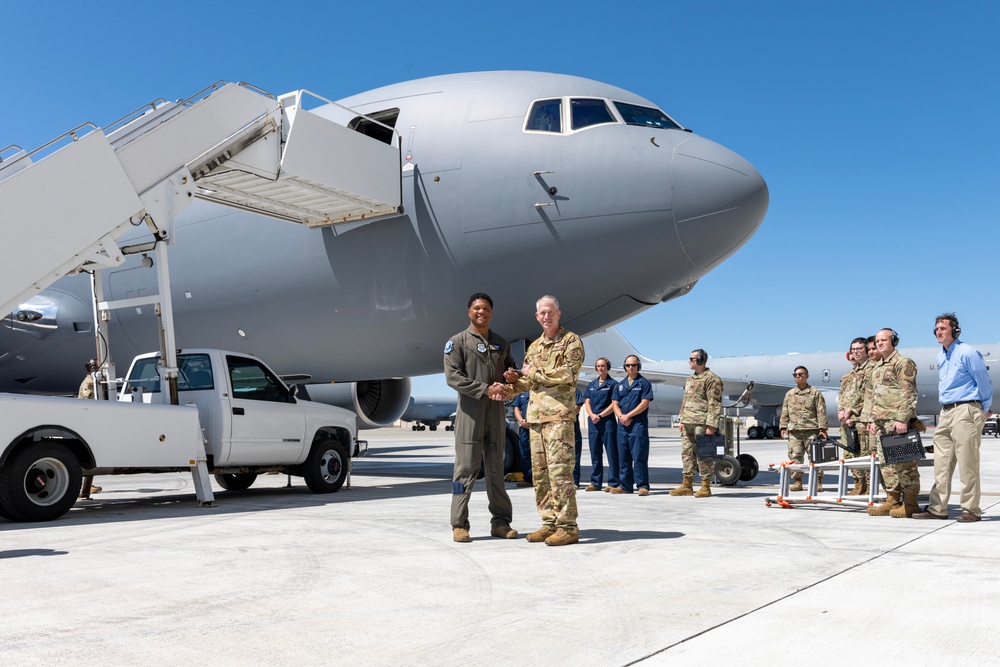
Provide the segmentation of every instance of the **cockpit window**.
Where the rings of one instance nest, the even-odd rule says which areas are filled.
[[[606,123],[612,123],[616,122],[607,107],[603,99],[572,99],[570,103],[571,107],[571,126],[573,130],[578,130],[589,126]]]
[[[561,99],[551,99],[539,101],[534,103],[529,113],[525,129],[534,131],[553,132],[558,133],[562,131],[561,120]]]
[[[636,125],[666,129],[680,129],[680,126],[673,121],[658,109],[619,102],[614,102],[615,106],[618,110],[625,122],[630,125]]]

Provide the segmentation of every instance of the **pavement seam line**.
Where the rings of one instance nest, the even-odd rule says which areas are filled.
[[[767,608],[844,574],[852,570],[867,564],[935,533],[955,525],[956,521],[949,521],[948,523],[933,529],[926,533],[914,537],[892,548],[872,556],[812,583],[743,613],[718,623],[651,653],[624,664],[622,667],[633,667],[651,658],[666,652],[673,648],[759,611]],[[996,503],[986,509],[991,509],[1000,503]]]

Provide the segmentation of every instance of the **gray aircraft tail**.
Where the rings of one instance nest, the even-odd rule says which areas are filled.
[[[613,326],[607,329],[584,337],[583,341],[586,354],[584,367],[591,370],[598,357],[606,357],[611,361],[612,369],[621,369],[624,359],[630,355],[636,355],[642,364],[646,364],[652,360],[641,355],[629,341]]]

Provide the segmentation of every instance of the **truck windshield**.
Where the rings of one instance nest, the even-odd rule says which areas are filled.
[[[214,381],[209,356],[204,354],[178,355],[179,374],[178,379],[178,390],[182,391],[201,390],[214,390]],[[145,393],[160,393],[160,379],[158,371],[159,356],[140,359],[135,363],[129,376],[126,391],[133,391],[140,386]]]

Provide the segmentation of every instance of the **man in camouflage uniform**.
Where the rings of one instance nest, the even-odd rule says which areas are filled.
[[[506,416],[502,401],[490,399],[502,398],[501,389],[504,370],[515,366],[507,341],[489,328],[492,315],[493,300],[485,293],[476,293],[469,298],[468,309],[470,327],[449,339],[444,350],[444,370],[448,385],[458,392],[458,399],[454,432],[456,452],[453,474],[453,491],[451,507],[451,520],[454,542],[472,542],[469,534],[468,503],[481,466],[485,464],[485,480],[492,526],[491,536],[509,539],[517,538],[517,532],[511,528],[512,506],[504,486],[503,473],[503,453],[506,441]]]
[[[574,422],[577,418],[576,403],[576,383],[584,357],[584,348],[580,337],[561,327],[558,301],[553,296],[544,296],[536,302],[536,318],[543,328],[543,334],[528,347],[522,371],[508,370],[504,375],[514,393],[530,391],[526,420],[531,428],[530,443],[536,504],[543,523],[540,529],[527,535],[529,542],[544,542],[551,547],[578,543],[576,491],[573,476],[575,459]]]
[[[870,410],[871,402],[871,379],[875,365],[882,358],[875,343],[875,335],[867,337],[866,348],[868,359],[864,367],[864,373],[859,397],[861,401],[857,423],[858,434],[863,443],[862,447],[870,456],[872,452],[878,453],[878,437],[869,432],[868,427],[871,422]],[[869,480],[866,473],[866,481],[870,487],[873,483],[877,491],[880,480]],[[866,488],[865,493],[870,492]]]
[[[917,370],[914,362],[897,352],[898,337],[892,329],[882,329],[876,335],[876,345],[881,358],[874,366],[871,378],[871,390],[866,396],[865,410],[872,420],[867,429],[876,437],[887,434],[906,434],[910,420],[916,418],[917,391],[916,384]],[[867,511],[870,516],[892,516],[896,518],[908,518],[918,511],[917,499],[920,484],[916,460],[886,466],[882,445],[879,439],[878,450],[882,475],[887,493],[886,502],[876,507],[869,507]]]
[[[808,370],[802,366],[797,366],[792,373],[797,386],[786,393],[783,402],[780,421],[780,432],[783,439],[788,438],[788,458],[797,463],[803,463],[810,440],[818,436],[824,439],[827,437],[827,419],[825,398],[818,389],[808,385]],[[789,491],[802,491],[802,473],[797,471],[792,473],[793,484]],[[823,471],[817,472],[817,492],[823,491],[822,483]],[[811,463],[811,452],[808,452]]]
[[[669,492],[671,496],[684,496],[707,497],[711,496],[711,479],[715,469],[715,462],[711,460],[698,460],[695,440],[698,435],[714,435],[721,417],[723,384],[721,379],[707,368],[708,354],[702,349],[695,349],[689,356],[689,368],[694,372],[686,381],[679,415],[682,447],[681,455],[683,470],[682,484]],[[701,475],[702,486],[696,493],[693,489],[693,479],[696,463]]]
[[[870,454],[868,435],[866,429],[857,428],[857,419],[862,410],[864,397],[864,383],[868,366],[867,341],[866,337],[858,337],[851,342],[849,355],[854,367],[842,378],[838,402],[838,417],[843,429],[854,428],[857,434],[857,440],[860,450],[857,455],[847,452],[844,458],[867,458]],[[853,468],[854,484],[853,489],[846,494],[853,496],[862,495],[868,492],[868,469]]]
[[[81,384],[78,391],[78,398],[92,400],[96,399],[95,384],[94,376],[98,370],[98,365],[95,359],[91,359],[85,363],[86,375]],[[102,491],[102,487],[93,484],[93,476],[87,475],[82,478],[82,484],[79,496],[80,499],[89,500],[92,493],[96,493]]]

